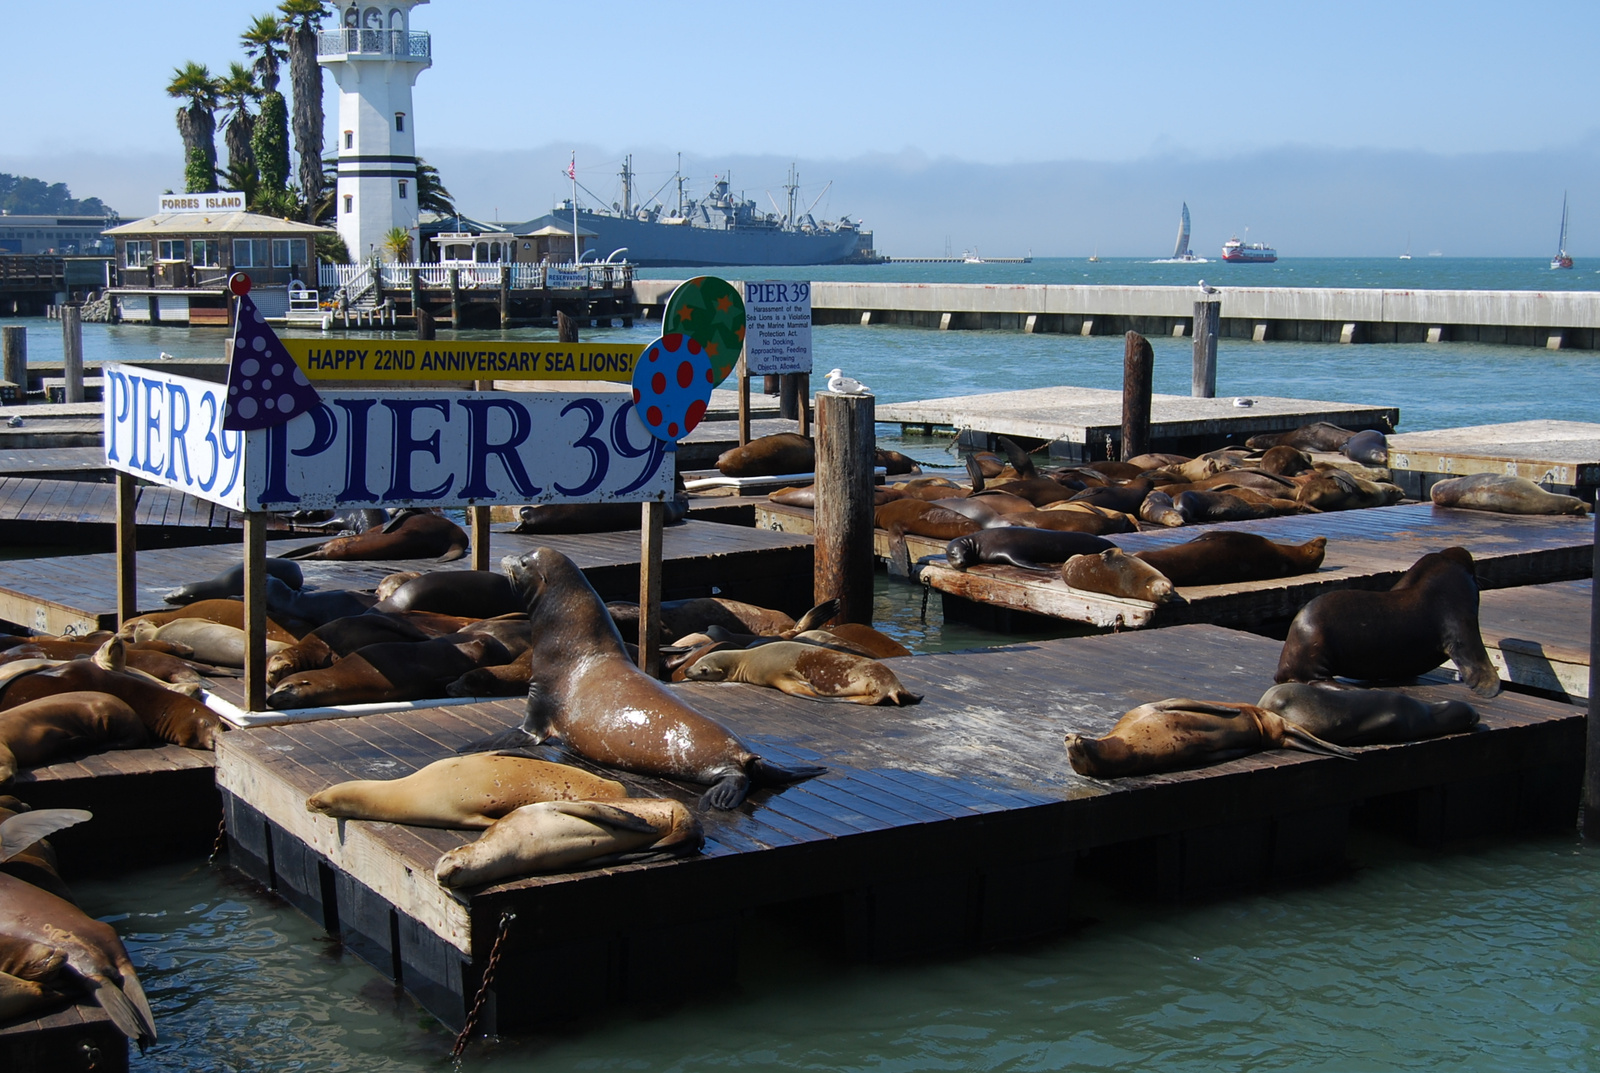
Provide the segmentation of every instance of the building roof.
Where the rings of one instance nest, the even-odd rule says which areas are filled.
[[[334,233],[331,228],[246,212],[225,212],[221,213],[188,213],[160,214],[104,230],[103,234],[117,236],[206,233],[213,232],[225,234],[300,234],[308,236]]]
[[[554,236],[571,237],[573,232],[570,224],[564,227],[558,224],[548,224],[538,229],[522,234],[518,237],[549,237]],[[577,227],[579,237],[596,237],[599,233],[581,226]]]

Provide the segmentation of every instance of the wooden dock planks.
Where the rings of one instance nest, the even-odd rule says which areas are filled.
[[[125,1073],[129,1067],[129,1043],[98,1005],[85,1002],[57,1009],[38,1018],[0,1022],[0,1069],[22,1073],[86,1070],[108,1073]]]
[[[1408,494],[1424,495],[1436,480],[1476,473],[1511,474],[1562,490],[1583,489],[1585,498],[1593,501],[1593,490],[1600,485],[1600,423],[1536,420],[1415,432],[1389,436],[1389,465],[1398,481],[1422,482],[1415,488],[1408,487]]]
[[[1480,628],[1486,648],[1502,679],[1516,684],[1580,699],[1588,699],[1591,649],[1592,579],[1487,591],[1480,598]]]
[[[1402,746],[1364,748],[1354,762],[1276,751],[1190,772],[1099,782],[1072,773],[1061,742],[1065,730],[1102,735],[1128,707],[1172,695],[1252,701],[1270,685],[1279,644],[1207,625],[891,660],[890,667],[924,702],[903,710],[811,702],[746,685],[690,685],[680,691],[778,763],[823,763],[828,774],[778,792],[760,791],[734,812],[699,812],[709,840],[703,857],[535,877],[457,894],[444,893],[430,878],[438,855],[473,835],[331,819],[306,812],[305,796],[348,778],[396,777],[522,719],[522,702],[508,701],[232,733],[219,744],[218,769],[242,866],[275,885],[299,884],[297,899],[315,919],[347,919],[346,899],[378,908],[361,941],[410,988],[420,974],[426,1005],[449,1023],[459,1023],[505,911],[517,913],[496,994],[500,1030],[567,1012],[542,1006],[515,981],[574,944],[592,953],[586,964],[617,954],[606,995],[640,994],[711,935],[729,935],[733,918],[761,906],[804,902],[791,916],[814,943],[844,938],[857,954],[891,956],[1015,938],[1056,927],[1078,855],[1115,845],[1160,854],[1190,838],[1215,849],[1204,862],[1169,870],[1163,890],[1178,897],[1266,880],[1342,858],[1342,834],[1353,806],[1378,797],[1417,834],[1461,832],[1460,816],[1497,830],[1573,819],[1580,768],[1583,709],[1516,693],[1479,703],[1485,726],[1475,733]],[[702,788],[623,774],[634,790],[694,802]],[[1469,696],[1460,684],[1432,682],[1404,690],[1427,699]],[[1334,833],[1307,850],[1308,824]],[[413,970],[413,948],[432,965]],[[271,863],[288,855],[290,875]]]
[[[665,599],[712,594],[715,589],[735,598],[801,612],[811,603],[812,545],[808,538],[692,519],[664,530]],[[8,561],[0,570],[0,618],[52,633],[83,632],[111,626],[115,616],[115,558],[111,553]],[[572,557],[606,598],[637,599],[640,556],[639,530],[575,535],[522,535],[496,530],[491,540],[491,562],[541,546],[552,546]],[[189,582],[210,577],[240,562],[240,544],[141,551],[138,558],[139,608],[148,611],[167,609],[162,594]],[[302,562],[308,587],[372,589],[388,574],[404,570],[468,569],[468,559],[447,563],[426,559],[365,562]],[[282,551],[300,545],[284,541]]]
[[[987,564],[961,573],[936,558],[917,568],[922,582],[947,594],[990,605],[1104,627],[1145,627],[1197,622],[1246,627],[1290,617],[1314,596],[1340,587],[1388,588],[1423,554],[1451,546],[1464,546],[1474,555],[1479,586],[1490,589],[1587,577],[1592,569],[1593,525],[1587,518],[1507,515],[1414,504],[1116,535],[1107,537],[1128,552],[1181,544],[1209,530],[1226,529],[1257,533],[1279,542],[1300,543],[1322,535],[1329,539],[1323,568],[1313,574],[1267,581],[1179,589],[1184,602],[1159,606],[1071,590],[1059,576]]]

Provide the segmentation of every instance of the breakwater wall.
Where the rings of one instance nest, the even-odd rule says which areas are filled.
[[[1227,287],[1220,289],[1222,336],[1231,338],[1354,343],[1473,342],[1593,350],[1600,339],[1600,291],[1506,291]],[[1081,335],[1118,335],[1132,329],[1147,335],[1190,336],[1193,329],[1193,305],[1202,295],[1197,287],[945,284],[813,282],[812,290],[814,324],[890,324],[948,330],[1010,330]],[[640,316],[657,317],[678,280],[635,280],[633,297]]]

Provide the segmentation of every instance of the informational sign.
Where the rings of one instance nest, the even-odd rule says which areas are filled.
[[[746,367],[749,375],[771,375],[813,372],[811,283],[802,281],[765,281],[745,283],[746,328],[745,347]]]
[[[664,443],[647,433],[627,391],[588,394],[561,392],[325,391],[321,405],[281,426],[241,433],[221,430],[222,386],[117,363],[106,367],[105,443],[108,466],[237,510],[265,510],[658,500],[671,495],[674,470]]]
[[[235,191],[221,191],[223,192],[160,195],[158,214],[221,212],[245,211],[247,202],[245,194]]]
[[[545,288],[555,290],[578,290],[586,288],[589,284],[588,270],[581,268],[569,269],[553,267],[546,267],[545,276]]]
[[[335,338],[283,338],[281,343],[312,382],[329,380],[348,381],[458,381],[482,379],[529,380],[582,380],[629,383],[643,348],[640,344],[472,341],[425,341]]]

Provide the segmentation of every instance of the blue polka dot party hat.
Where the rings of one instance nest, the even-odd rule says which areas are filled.
[[[232,353],[227,380],[227,394],[222,424],[224,430],[251,431],[280,425],[320,404],[320,397],[248,295],[249,279],[238,273],[229,283],[238,300]]]

